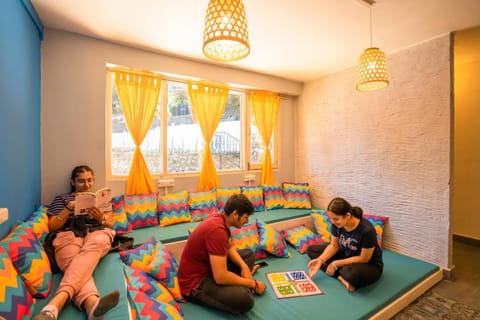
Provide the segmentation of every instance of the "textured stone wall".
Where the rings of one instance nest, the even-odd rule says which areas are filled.
[[[297,181],[309,181],[312,187],[312,199],[315,206],[325,208],[332,197],[341,196],[370,213],[387,215],[390,219],[384,234],[384,244],[386,248],[431,262],[445,268],[451,266],[450,249],[449,183],[450,175],[451,124],[450,35],[445,35],[389,55],[390,87],[379,91],[363,93],[355,91],[356,67],[350,68],[306,84],[299,102],[296,118],[297,137],[295,171]]]

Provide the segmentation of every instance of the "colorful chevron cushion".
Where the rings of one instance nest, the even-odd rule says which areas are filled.
[[[157,202],[157,193],[145,193],[147,194],[133,195],[125,195],[124,200],[125,204],[124,204],[127,217],[130,227],[134,229],[145,227],[158,225]]]
[[[33,213],[25,222],[30,225],[38,240],[42,244],[44,243],[45,239],[49,232],[48,223],[49,218],[47,212],[48,208],[42,205],[36,209]]]
[[[154,236],[152,236],[139,246],[133,249],[122,251],[118,253],[125,264],[134,268],[140,269],[149,274],[158,281],[165,285],[175,299],[182,300],[177,274],[178,264],[175,257],[162,243],[157,241]]]
[[[5,249],[0,245],[0,319],[16,320],[29,319],[32,317],[32,312],[34,308],[32,297],[16,270]]]
[[[156,300],[143,291],[138,290],[128,287],[127,289],[128,299],[132,307],[130,315],[132,319],[141,320],[155,320],[159,319],[172,320],[182,320],[183,318],[182,314],[179,311],[169,304]]]
[[[284,208],[304,208],[309,209],[311,208],[310,193],[310,188],[308,184],[302,183],[283,183],[283,189],[285,200]]]
[[[266,209],[269,210],[283,208],[285,203],[285,200],[282,187],[281,185],[262,185],[263,191],[264,200]]]
[[[160,226],[166,226],[186,222],[190,222],[191,218],[189,209],[188,204],[188,192],[186,191],[176,193],[168,194],[164,196],[158,196],[158,212],[159,214]]]
[[[266,258],[266,254],[263,250],[260,245],[257,226],[256,222],[251,224],[247,224],[241,227],[243,228],[230,227],[231,235],[231,242],[234,247],[238,249],[248,249],[252,250],[255,254],[256,259]]]
[[[383,232],[385,224],[388,220],[387,216],[380,215],[376,215],[365,213],[364,212],[363,217],[367,219],[371,222],[375,229],[377,234],[377,240],[380,247],[382,247],[383,237]]]
[[[274,228],[268,224],[259,219],[258,218],[256,222],[258,230],[260,244],[261,248],[268,253],[280,257],[289,257],[290,255],[287,244],[283,236]]]
[[[126,214],[125,207],[124,195],[120,195],[112,198],[112,214],[113,228],[117,234],[123,234],[128,233],[132,231]]]
[[[121,251],[119,253],[120,257],[125,264],[134,268],[140,269],[141,270],[145,270],[147,265],[153,260],[153,256],[156,243],[156,240],[154,236],[152,236],[145,241],[145,242],[138,246],[132,249]]]
[[[216,191],[216,195],[217,207],[219,211],[223,211],[226,203],[230,197],[234,194],[240,194],[242,189],[238,188],[217,188]]]
[[[205,219],[208,215],[214,213],[218,211],[217,207],[216,198],[216,190],[208,190],[210,191],[194,192],[190,192],[188,202],[192,221],[201,221]]]
[[[298,252],[302,253],[302,254],[306,252],[307,248],[311,245],[318,245],[324,243],[320,237],[313,232],[302,225],[302,226],[295,227],[289,228],[282,230],[282,234],[290,244],[294,246]]]
[[[147,315],[155,319],[155,313],[151,313],[151,305],[157,306],[162,308],[158,310],[164,310],[167,307],[162,304],[168,304],[176,310],[173,315],[181,314],[182,312],[179,304],[172,296],[169,290],[161,283],[142,270],[130,267],[125,265],[124,268],[125,277],[127,282],[127,290],[136,293],[135,291],[139,291],[145,294],[150,300],[144,300],[142,296],[137,296],[132,305],[136,305],[140,303],[145,305],[145,310],[141,305],[137,313],[138,314]],[[153,311],[157,310],[156,306]]]
[[[254,207],[254,211],[257,212],[261,211],[265,211],[265,206],[263,198],[263,188],[260,186],[242,186],[241,188],[241,192],[251,201]]]
[[[326,211],[327,210],[313,209],[312,208],[311,218],[317,234],[319,235],[324,243],[329,243],[331,240],[331,223]]]
[[[13,264],[17,270],[26,287],[34,297],[44,298],[48,296],[52,286],[52,275],[49,261],[43,246],[39,241],[29,224],[23,223],[18,223],[12,230],[0,243],[0,244],[8,253]]]

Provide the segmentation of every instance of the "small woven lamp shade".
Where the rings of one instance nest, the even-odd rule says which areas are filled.
[[[371,91],[381,89],[386,87],[389,85],[388,72],[385,53],[378,48],[371,47],[365,50],[361,55],[359,59],[358,73],[358,77],[356,85],[356,89],[360,91]]]
[[[241,59],[247,56],[250,51],[246,15],[244,6],[242,0],[210,0],[206,14],[205,23],[203,47],[203,51],[206,56],[212,59],[220,61],[233,61]]]

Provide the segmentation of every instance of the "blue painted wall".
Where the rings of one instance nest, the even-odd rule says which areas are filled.
[[[9,0],[0,2],[0,208],[9,208],[9,218],[6,223],[0,224],[0,238],[7,234],[17,220],[24,220],[40,204],[41,194],[41,159],[40,140],[41,42],[43,35],[43,30],[29,0]]]

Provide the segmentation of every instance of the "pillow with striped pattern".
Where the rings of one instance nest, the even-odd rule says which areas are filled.
[[[30,319],[34,308],[33,299],[30,293],[27,289],[24,283],[18,274],[9,256],[4,248],[0,245],[0,319],[17,320]]]
[[[142,270],[163,284],[170,292],[174,298],[183,301],[183,298],[180,291],[177,274],[178,264],[174,255],[160,242],[156,240],[153,235],[142,244],[135,248],[118,252],[120,257],[126,265]]]
[[[33,297],[46,298],[50,292],[52,285],[52,275],[49,260],[43,246],[39,241],[29,224],[19,222],[5,238],[0,241],[0,245],[6,250],[13,264],[17,270],[26,287]]]
[[[158,225],[157,200],[157,195],[156,191],[151,193],[142,194],[136,195],[124,195],[124,204],[128,222],[132,230],[145,227]]]
[[[324,243],[329,243],[331,240],[331,224],[330,219],[327,214],[326,210],[316,209],[312,209],[311,218],[317,234],[319,235]]]
[[[188,201],[190,213],[192,221],[201,221],[205,219],[209,215],[218,211],[217,207],[216,198],[216,192],[214,188],[213,190],[197,192],[190,192]]]
[[[123,234],[128,233],[132,231],[126,214],[125,207],[124,195],[120,195],[118,196],[112,197],[112,214],[113,228],[117,234]]]
[[[33,213],[25,222],[30,225],[38,240],[43,245],[45,239],[49,232],[48,222],[49,218],[47,213],[48,209],[46,206],[42,205],[36,209]]]
[[[315,245],[324,244],[321,238],[309,229],[302,225],[302,226],[293,227],[282,230],[282,234],[289,243],[295,247],[297,251],[303,254],[306,252],[307,248],[311,245]]]
[[[285,201],[284,208],[298,208],[311,209],[310,188],[308,184],[302,183],[283,183],[282,188],[283,186],[283,190]]]
[[[259,219],[256,220],[258,230],[260,245],[263,250],[272,255],[280,257],[289,257],[291,256],[289,252],[287,244],[282,234],[274,228],[268,224]]]
[[[127,290],[130,298],[130,294],[136,297],[131,305],[136,305],[144,299],[143,295],[137,296],[135,291],[139,291],[145,294],[150,299],[149,301],[147,310],[140,308],[142,310],[137,310],[137,314],[139,313],[143,316],[152,316],[152,319],[157,319],[152,311],[154,311],[160,308],[163,312],[170,311],[162,304],[167,304],[177,311],[172,313],[175,315],[183,315],[179,304],[173,297],[168,289],[160,282],[144,271],[124,265],[124,272],[127,284]],[[152,304],[156,305],[158,303],[159,305],[152,310],[151,305]]]
[[[232,246],[236,248],[237,250],[242,249],[250,249],[255,254],[255,258],[258,259],[265,258],[267,254],[263,250],[260,245],[257,226],[256,222],[251,224],[247,224],[241,227],[243,228],[230,227],[231,235],[231,240]]]
[[[285,201],[283,190],[281,185],[262,185],[263,190],[263,194],[266,210],[279,209],[284,207]]]
[[[265,211],[265,204],[263,198],[263,188],[260,186],[242,186],[241,188],[241,192],[251,201],[254,207],[254,211],[256,212]]]
[[[217,207],[219,211],[223,211],[226,203],[230,197],[234,194],[240,194],[242,190],[238,187],[233,187],[231,188],[217,188],[216,191],[216,195]]]
[[[189,209],[188,204],[188,191],[183,191],[181,192],[168,194],[163,196],[158,196],[158,209],[160,225],[161,227],[185,222],[190,222],[191,218]]]
[[[375,229],[377,234],[377,241],[380,248],[382,248],[383,240],[383,235],[384,227],[387,221],[388,221],[388,217],[383,215],[376,215],[372,214],[364,213],[362,217],[367,219],[371,222]]]

